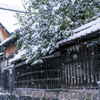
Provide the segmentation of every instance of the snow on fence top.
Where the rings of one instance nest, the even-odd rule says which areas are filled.
[[[74,34],[66,39],[60,41],[58,44],[63,44],[61,43],[67,42],[71,40],[73,40],[80,37],[85,36],[92,33],[92,32],[96,32],[96,31],[100,30],[100,18],[96,19],[96,20],[82,26],[74,30],[73,29]]]
[[[21,51],[19,49],[18,54],[15,55],[10,61],[11,63],[20,59],[21,59],[21,57],[24,53],[25,55],[25,50]]]

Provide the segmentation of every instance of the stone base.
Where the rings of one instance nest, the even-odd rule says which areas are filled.
[[[84,90],[86,89],[82,90],[70,90],[64,91],[66,90],[60,90],[62,91],[56,90],[57,91],[54,90],[50,91],[52,90],[47,90],[49,91],[40,89],[38,90],[32,90],[28,89],[30,90],[26,89],[18,89],[13,91],[13,95],[20,96],[27,96],[37,98],[39,98],[39,100],[98,100],[98,90]]]

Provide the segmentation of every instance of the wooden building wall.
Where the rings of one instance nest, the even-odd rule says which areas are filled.
[[[5,50],[5,58],[9,58],[9,57],[14,55],[18,50],[16,49],[16,45],[14,43],[11,45],[6,47]]]
[[[1,69],[3,58],[0,58],[0,71]]]
[[[0,25],[0,42],[4,41],[5,39],[9,37],[9,35]]]

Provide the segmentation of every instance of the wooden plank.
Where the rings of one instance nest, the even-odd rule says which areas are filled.
[[[99,57],[99,80],[97,81],[100,81],[100,44],[98,45]]]
[[[86,46],[84,49],[84,60],[85,58],[84,65],[84,85],[86,89],[87,87],[87,81],[88,83],[87,78],[87,55]]]
[[[80,46],[79,51],[78,55],[79,55],[78,61],[79,73],[79,89],[82,89],[82,65],[81,58],[82,60],[81,52],[81,48]]]
[[[66,78],[67,83],[67,87],[69,90],[70,86],[70,52],[68,51],[66,55],[66,60],[67,64],[66,62],[67,68],[66,66],[67,70],[66,68],[67,72],[67,80]]]
[[[62,70],[62,83],[63,87],[62,85],[63,89],[65,85],[65,57],[64,53],[61,57],[61,60],[62,64],[61,62]]]
[[[55,65],[57,70],[57,74],[56,77],[59,78],[59,73],[58,60],[57,61],[58,57],[55,57]],[[57,83],[56,79],[54,82],[54,89],[56,86],[56,84],[59,89],[59,84],[61,83]]]
[[[70,67],[69,65],[70,69],[69,67],[70,71],[69,69],[70,73],[70,89],[72,89],[73,80],[72,79],[72,51],[70,54]]]
[[[99,63],[98,54],[99,56],[98,51],[98,45],[97,43],[94,47],[95,54],[94,61],[95,65],[94,63],[95,75],[95,80],[94,85],[97,90],[98,87],[97,83],[98,79],[98,72],[99,68],[98,61]]]
[[[80,66],[81,68],[80,61],[80,52],[81,51],[77,50],[78,59],[77,60],[77,80],[78,90],[80,87]]]
[[[83,87],[85,90],[86,86],[86,65],[85,67],[86,61],[85,62],[86,58],[84,50],[84,47],[83,49],[83,56],[84,54],[82,61],[83,59]]]
[[[65,64],[65,82],[67,90],[68,88],[68,53],[66,51],[66,56],[65,61],[66,59]]]
[[[68,63],[68,83],[69,89],[71,84],[70,73],[70,63]]]
[[[71,57],[72,55],[72,60],[71,58],[72,62],[72,78],[71,76],[72,82],[72,87],[74,90],[74,66],[75,68],[74,64],[73,57],[75,51],[73,49],[72,53]]]
[[[87,89],[89,89],[89,84],[90,82],[89,77],[90,79],[89,72],[89,51],[88,53],[89,49],[90,48],[86,48],[86,54],[87,58],[86,61],[87,73]]]
[[[72,71],[71,66],[72,68],[71,63],[71,54],[70,52],[69,63],[69,67],[68,65],[69,69],[69,77],[68,75],[69,79],[69,87],[71,90],[71,83],[72,85],[71,81],[72,83],[71,76],[71,69]]]
[[[83,82],[84,76],[82,75],[84,75],[83,62],[84,62],[83,59],[83,46],[82,44],[80,50],[80,54],[81,60],[80,58],[81,62],[80,60],[81,66],[81,90],[83,87]]]
[[[95,66],[96,68],[94,60],[95,59],[94,56],[95,58],[94,53],[94,46],[92,44],[92,55],[91,53],[92,59],[92,69],[91,67],[92,74],[90,75],[94,76],[90,78],[92,78],[91,81],[92,85],[93,83],[93,87],[90,88],[95,88],[95,77],[96,79],[95,74]],[[95,48],[95,50],[96,50],[96,49]],[[96,80],[96,82],[97,82],[97,81]]]
[[[100,48],[99,50],[99,44],[97,44],[96,47],[96,51],[97,63],[97,81],[99,81],[99,52]]]
[[[88,63],[87,61],[88,65],[87,67],[88,79],[88,84],[87,82],[88,87],[86,88],[89,88],[89,90],[92,85],[91,82],[91,75],[93,68],[92,70],[93,67],[91,65],[92,62],[91,61],[92,49],[89,43],[88,52],[87,50],[88,54],[88,61],[87,59]]]

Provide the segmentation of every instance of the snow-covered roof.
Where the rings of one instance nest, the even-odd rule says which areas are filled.
[[[60,41],[58,44],[63,44],[61,43],[67,42],[73,40],[77,38],[79,38],[83,36],[85,36],[92,33],[97,31],[100,30],[100,18],[97,19],[93,21],[78,28],[74,30],[73,29],[74,34],[66,39]]]
[[[23,7],[21,7],[10,5],[4,4],[0,4],[0,9],[3,9],[8,10],[6,9],[10,10],[21,11],[25,12],[23,11],[25,11]]]
[[[20,60],[22,55],[25,54],[25,50],[21,51],[19,49],[18,53],[19,54],[17,54],[11,59],[10,60],[11,63],[15,61]]]
[[[9,41],[13,39],[11,36],[9,37],[2,42],[1,41],[0,46],[2,46],[9,42]]]

